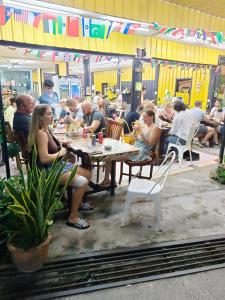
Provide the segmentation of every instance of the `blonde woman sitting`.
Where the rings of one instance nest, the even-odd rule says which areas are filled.
[[[158,112],[158,118],[159,118],[163,121],[165,121],[169,123],[172,123],[173,119],[175,115],[175,111],[174,111],[172,103],[165,103],[163,107],[163,109]]]
[[[142,161],[148,159],[150,159],[149,155],[153,148],[155,144],[159,141],[161,132],[161,130],[154,124],[155,120],[155,114],[152,110],[148,110],[148,111],[143,112],[143,116],[144,126],[139,123],[134,124],[133,127],[134,136],[136,140],[135,145],[139,150],[139,154],[136,155],[130,158],[129,159],[129,160],[136,161]],[[103,181],[100,186],[108,186],[110,185],[110,181],[111,165],[109,161],[106,165],[105,176]]]
[[[57,159],[61,159],[62,161],[67,152],[66,148],[68,145],[68,143],[64,143],[62,148],[59,142],[51,133],[48,128],[53,120],[52,111],[50,105],[43,104],[35,107],[33,112],[30,131],[28,139],[29,145],[31,150],[36,146],[38,156],[37,159],[37,164],[39,167],[43,167],[47,169],[50,169],[53,162]],[[82,202],[84,194],[87,188],[88,183],[91,178],[91,174],[88,170],[78,167],[77,173],[72,182],[71,185],[74,189],[73,193],[71,209],[70,214],[67,221],[67,225],[79,229],[87,229],[90,225],[88,222],[78,217],[77,211],[81,210],[85,211],[94,209],[87,203]],[[70,176],[71,170],[74,166],[71,162],[67,162],[62,172],[61,177],[61,183],[65,184],[69,176]]]

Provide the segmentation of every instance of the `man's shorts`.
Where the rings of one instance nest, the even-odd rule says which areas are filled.
[[[206,134],[208,131],[208,127],[204,125],[200,125],[197,133],[200,134]]]

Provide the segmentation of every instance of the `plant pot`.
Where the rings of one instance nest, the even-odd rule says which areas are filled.
[[[35,247],[31,248],[27,250],[24,250],[20,248],[17,248],[9,242],[8,241],[7,246],[11,254],[12,258],[13,261],[17,268],[22,272],[30,273],[38,270],[41,268],[48,257],[48,249],[51,238],[50,234],[49,234],[46,240],[41,244]]]

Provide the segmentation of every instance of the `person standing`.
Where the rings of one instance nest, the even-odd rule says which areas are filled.
[[[54,85],[53,81],[50,79],[45,79],[44,82],[44,87],[43,92],[40,98],[39,99],[40,104],[49,104],[52,109],[54,117],[56,116],[58,107],[59,105],[59,98],[57,93],[53,91]]]

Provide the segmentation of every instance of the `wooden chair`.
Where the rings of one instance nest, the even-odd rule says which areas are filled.
[[[131,182],[132,177],[137,175],[136,172],[134,175],[132,172],[132,168],[135,167],[139,167],[138,178],[146,179],[150,179],[149,180],[152,178],[153,168],[153,162],[155,158],[155,153],[150,153],[149,158],[148,160],[138,161],[134,161],[128,160],[120,163],[120,175],[119,184],[121,184],[122,179],[123,175],[130,177],[128,178],[130,184],[130,180]],[[142,174],[143,168],[144,166],[148,166],[150,167],[149,172],[149,176],[143,176]],[[127,165],[129,169],[128,173],[124,172],[124,168],[123,170],[124,164],[126,164]]]
[[[7,143],[13,143],[15,142],[20,145],[17,141],[13,131],[12,130],[10,123],[7,121],[5,121],[5,125],[6,135]],[[22,164],[26,164],[26,168],[27,167],[28,159],[22,158],[21,159],[19,152],[15,157],[17,165],[17,169],[18,167],[22,167]]]
[[[106,118],[106,137],[111,138],[116,140],[120,140],[123,129],[124,121],[122,120],[114,120],[110,118]]]

